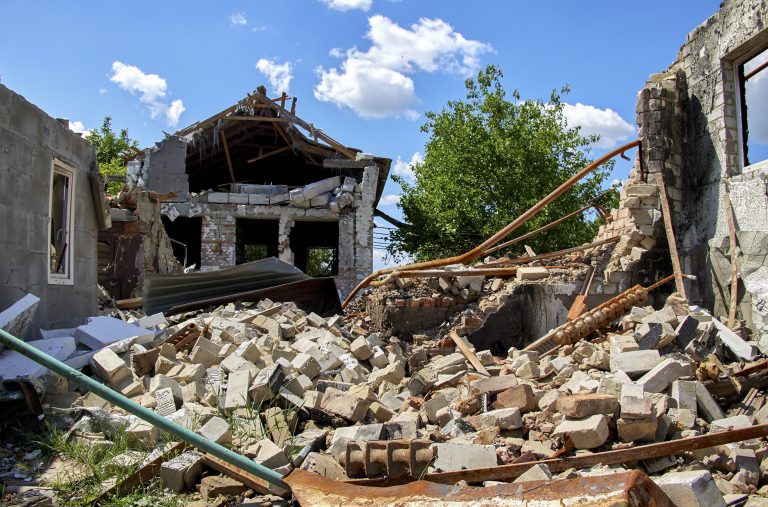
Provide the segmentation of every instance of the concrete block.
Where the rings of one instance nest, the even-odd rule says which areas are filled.
[[[386,354],[381,347],[377,346],[373,348],[372,353],[368,360],[371,366],[375,368],[382,368],[386,367],[389,362]]]
[[[697,381],[696,384],[696,397],[700,414],[706,421],[711,422],[715,420],[723,419],[724,415],[718,404],[711,395],[704,385]]]
[[[150,381],[148,392],[153,393],[160,389],[169,388],[171,389],[177,406],[180,406],[183,402],[183,396],[180,384],[173,379],[163,374],[157,374]]]
[[[125,322],[121,320],[106,316],[90,317],[87,323],[77,328],[75,334],[75,339],[84,345],[94,350],[99,350],[110,344],[126,340],[133,343],[147,343],[153,340],[155,335],[154,332]]]
[[[264,466],[271,469],[275,469],[282,466],[287,465],[289,461],[283,449],[270,440],[265,438],[259,441],[245,451],[246,456],[252,457],[255,461]]]
[[[609,428],[607,422],[607,417],[603,415],[594,415],[583,419],[575,420],[566,420],[560,423],[554,430],[554,434],[559,435],[568,434],[572,440],[577,449],[590,449],[601,446],[607,439],[609,435]]]
[[[22,340],[26,339],[28,334],[29,328],[39,303],[40,299],[32,294],[27,294],[0,313],[0,329],[1,329]],[[0,350],[2,350],[2,345],[0,345]]]
[[[40,378],[44,376],[49,372],[47,368],[19,353],[11,350],[3,350],[0,354],[0,379],[7,380],[11,380],[21,377],[27,377]],[[27,342],[31,346],[57,359],[62,361],[75,352],[76,346],[74,338],[70,337],[63,337],[59,338],[52,338]],[[110,379],[102,377],[106,382]],[[126,378],[130,377],[130,370],[128,374]],[[125,362],[120,361],[125,367]],[[124,370],[121,374],[125,375]]]
[[[159,474],[165,488],[170,490],[176,493],[180,493],[185,490],[193,490],[202,474],[202,461],[203,455],[196,451],[187,451],[167,461],[163,462]]]
[[[675,505],[682,507],[725,507],[724,499],[709,471],[705,470],[693,470],[695,471],[672,472],[654,480]]]
[[[259,371],[255,376],[250,388],[250,392],[251,398],[255,403],[259,404],[272,399],[284,382],[286,378],[286,371],[280,364],[273,364]]]
[[[527,384],[520,384],[498,393],[496,400],[493,404],[494,408],[517,408],[523,414],[530,412],[536,409],[536,400],[531,386]]]
[[[191,357],[192,363],[201,364],[207,368],[220,363],[219,354],[222,347],[201,336],[195,343],[192,350]]]
[[[682,409],[689,410],[696,414],[697,412],[696,382],[692,381],[676,380],[672,382],[671,395],[677,404],[677,408]]]
[[[296,419],[296,412],[288,412],[278,407],[272,407],[264,411],[264,417],[267,429],[272,440],[278,447],[284,447],[292,435],[293,429],[295,429]]]
[[[616,421],[619,439],[624,442],[645,441],[655,441],[657,429],[657,417],[650,417],[643,419],[629,419],[621,418]]]
[[[591,393],[586,393],[560,397],[557,401],[557,410],[566,417],[578,419],[594,415],[603,414],[612,416],[618,406],[618,401],[616,397],[612,395]]]
[[[200,496],[207,501],[213,500],[215,502],[206,502],[205,505],[215,505],[217,497],[233,497],[244,494],[249,488],[240,482],[230,477],[218,475],[211,475],[203,478],[200,482]],[[272,491],[272,485],[268,488]]]
[[[752,422],[748,415],[739,415],[718,419],[711,422],[710,431],[720,431],[730,429],[746,428],[752,426]]]
[[[340,440],[345,439],[352,441],[374,441],[383,439],[386,437],[386,433],[384,424],[365,424],[367,425],[362,425],[337,428],[334,432],[331,438],[331,446]]]
[[[361,361],[369,359],[373,354],[373,352],[366,339],[366,338],[361,336],[355,339],[350,345],[350,349],[355,358]]]
[[[118,355],[108,348],[104,348],[96,353],[90,360],[90,364],[95,374],[111,386],[115,387],[132,378],[132,373],[126,364]]]
[[[717,330],[717,338],[737,357],[749,361],[753,361],[760,352],[755,345],[748,343],[718,320],[713,318],[712,322]]]
[[[159,438],[159,431],[157,427],[135,417],[126,428],[126,432],[128,441],[131,445],[151,447],[155,445]]]
[[[622,371],[632,378],[636,378],[651,370],[658,365],[662,361],[658,350],[637,350],[639,351],[624,352],[617,354],[611,354],[610,363],[611,372]]]
[[[675,340],[677,346],[683,351],[695,337],[699,322],[698,320],[691,316],[683,316],[675,330],[676,337]]]
[[[197,431],[200,435],[209,440],[222,444],[228,444],[232,442],[232,436],[231,427],[227,421],[217,416],[213,416]]]
[[[548,269],[541,267],[519,267],[516,274],[516,279],[522,281],[526,280],[530,281],[543,279],[549,276]]]
[[[299,372],[311,379],[315,378],[320,372],[320,365],[315,358],[308,354],[304,353],[298,353],[291,362],[291,365]]]
[[[251,401],[249,390],[252,378],[252,373],[248,370],[240,370],[232,373],[228,376],[227,389],[223,405],[224,411],[231,411],[237,408],[243,408],[249,406]]]
[[[447,443],[434,444],[436,454],[436,458],[433,466],[436,471],[457,471],[467,469],[495,467],[498,464],[494,445],[485,445],[454,443]]]
[[[433,424],[437,422],[437,412],[441,409],[449,405],[448,401],[443,394],[437,394],[431,398],[427,401],[423,403],[422,408],[425,412],[429,421],[429,422]]]
[[[502,375],[504,376],[490,377],[472,381],[470,384],[471,389],[479,395],[486,394],[495,394],[515,387],[518,383],[516,376],[512,375]]]
[[[646,392],[655,393],[659,393],[666,390],[673,381],[680,377],[685,375],[685,367],[680,361],[668,358],[660,363],[637,380],[637,384],[642,386]]]
[[[168,388],[161,388],[163,389],[158,389],[152,393],[156,401],[155,411],[160,415],[167,417],[174,413],[177,409],[172,389]]]
[[[255,375],[259,370],[254,364],[246,360],[232,351],[220,364],[221,368],[228,373],[245,370],[250,371]]]
[[[548,481],[552,480],[553,476],[546,464],[538,464],[531,467],[524,473],[515,479],[512,484],[534,481]]]
[[[343,392],[333,388],[327,388],[321,402],[321,409],[345,418],[351,421],[356,422],[362,421],[366,414],[369,404],[367,401],[362,400],[351,394]]]
[[[652,417],[653,413],[653,406],[650,398],[645,396],[643,387],[635,384],[624,384],[622,388],[620,401],[621,405],[621,417],[627,419],[646,419]]]
[[[481,429],[497,427],[503,430],[510,430],[522,428],[522,418],[520,410],[517,408],[503,408],[492,410],[480,414]]]

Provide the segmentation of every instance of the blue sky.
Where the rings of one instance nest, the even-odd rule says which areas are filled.
[[[438,110],[449,100],[464,97],[464,78],[490,62],[503,68],[506,90],[519,89],[523,98],[544,98],[567,83],[572,91],[566,98],[569,121],[604,136],[594,155],[634,139],[635,95],[651,73],[659,72],[673,62],[686,34],[718,10],[719,0],[557,2],[408,0],[289,0],[271,3],[238,1],[228,2],[34,2],[6,0],[0,3],[0,81],[53,116],[69,118],[78,129],[98,128],[104,115],[112,115],[115,128],[125,128],[145,147],[174,131],[228,107],[262,83],[275,93],[284,90],[298,97],[297,114],[341,142],[393,160],[393,168],[407,174],[407,163],[422,153],[426,137],[420,130],[425,111]],[[397,186],[389,181],[381,208],[397,217]],[[628,165],[618,163],[615,178],[627,177]]]

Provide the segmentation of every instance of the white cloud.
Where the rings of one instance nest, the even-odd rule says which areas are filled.
[[[570,127],[580,126],[582,135],[599,134],[601,140],[594,145],[600,148],[609,149],[614,147],[631,136],[635,134],[635,128],[612,109],[600,109],[590,105],[578,103],[574,105],[565,103],[563,112]]]
[[[257,32],[266,31],[267,29],[267,27],[263,25],[252,26],[252,32]]]
[[[415,118],[419,115],[409,107],[415,102],[415,87],[411,75],[417,72],[439,72],[469,75],[480,67],[480,55],[491,50],[491,46],[476,40],[468,40],[441,19],[422,18],[408,28],[403,28],[384,16],[376,15],[369,18],[369,30],[366,35],[372,44],[365,52],[353,47],[344,52],[337,48],[330,50],[330,55],[338,58],[345,57],[340,69],[318,67],[317,72],[321,78],[314,90],[314,97],[320,101],[334,103],[340,107],[348,107],[362,118],[381,118],[389,116]]]
[[[368,11],[372,4],[372,0],[322,0],[328,7],[334,10],[341,11],[346,11],[354,9],[359,9],[364,11]]]
[[[402,176],[412,181],[415,180],[415,175],[412,166],[423,162],[423,156],[417,152],[412,155],[410,160],[406,162],[398,156],[393,168],[393,172],[395,175]]]
[[[181,99],[174,100],[169,104],[162,100],[167,95],[167,83],[165,79],[156,74],[147,74],[137,67],[125,64],[116,60],[112,65],[112,75],[109,79],[121,88],[133,94],[138,94],[141,102],[148,108],[151,118],[165,117],[168,125],[175,128],[178,124],[180,115],[184,112],[185,108]]]
[[[256,63],[256,68],[266,76],[274,93],[280,93],[284,92],[289,93],[290,83],[293,77],[292,72],[292,64],[289,62],[278,64],[276,59],[269,60],[262,58]]]
[[[107,93],[107,89],[104,87],[99,87],[98,91],[100,95],[105,95]]]
[[[247,19],[242,11],[237,13],[233,14],[228,17],[231,26],[243,26],[247,24]]]
[[[91,131],[90,129],[86,129],[84,125],[81,121],[69,121],[69,129],[78,134],[80,134],[84,137],[88,135]]]
[[[381,197],[379,204],[385,206],[390,205],[394,205],[400,202],[401,196],[396,194],[386,194]]]

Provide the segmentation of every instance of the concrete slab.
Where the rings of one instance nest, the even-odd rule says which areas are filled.
[[[130,340],[134,343],[147,343],[153,340],[155,335],[154,332],[148,330],[111,317],[104,316],[88,318],[88,323],[78,327],[75,334],[75,340],[92,349],[96,350],[119,341]]]
[[[28,294],[0,313],[0,328],[20,339],[25,340],[29,331],[29,327],[40,300],[39,298],[31,294]],[[0,344],[0,351],[4,347]]]
[[[15,351],[9,350],[0,351],[0,378],[5,381],[28,376],[38,378],[48,373],[48,369],[32,360]],[[28,342],[29,345],[59,360],[64,360],[75,351],[75,340],[71,337],[64,337],[45,340],[39,340]]]

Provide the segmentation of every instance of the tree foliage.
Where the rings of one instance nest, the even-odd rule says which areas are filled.
[[[130,139],[127,129],[123,129],[117,134],[112,130],[111,117],[106,115],[99,130],[93,130],[84,138],[94,146],[100,171],[103,175],[118,175],[122,176],[126,175],[125,159],[134,154],[134,148],[138,148],[138,141]],[[113,195],[120,191],[123,185],[119,182],[110,182],[107,189],[108,193]]]
[[[591,144],[599,140],[598,136],[582,136],[577,128],[568,128],[560,95],[569,92],[566,86],[559,94],[553,91],[548,101],[521,100],[517,89],[508,100],[501,83],[502,71],[494,66],[488,66],[466,82],[466,99],[451,101],[439,112],[428,112],[422,131],[429,134],[423,162],[414,166],[415,182],[397,175],[392,178],[401,185],[403,192],[399,205],[410,226],[391,232],[390,254],[407,253],[417,261],[457,255],[472,249],[531,207],[567,179],[591,162],[588,158]],[[542,226],[585,205],[602,192],[601,186],[613,166],[609,163],[577,184],[510,236],[518,236]],[[535,250],[542,253],[580,244],[594,238],[599,223],[581,215],[525,241]],[[608,205],[614,204],[618,196],[609,194],[601,200]],[[519,254],[523,244],[512,247]]]

